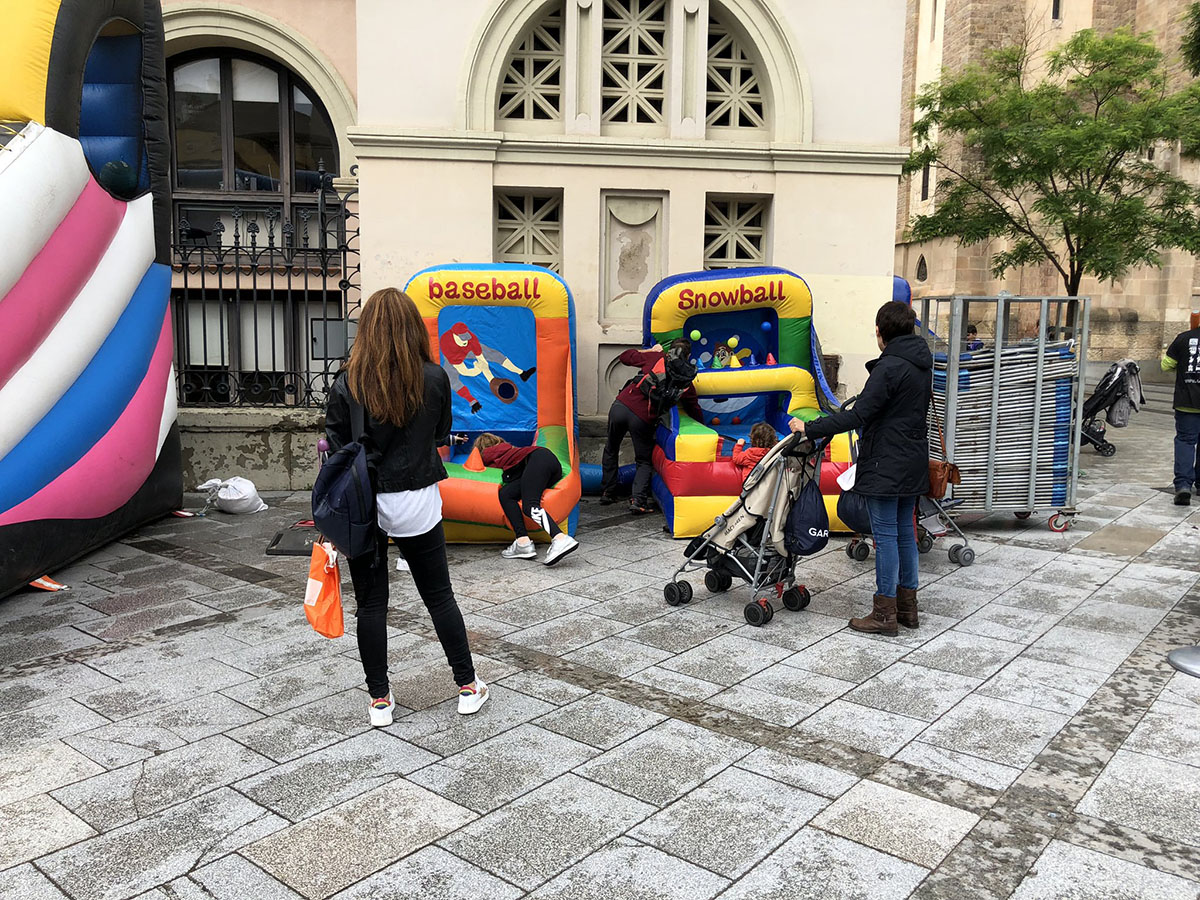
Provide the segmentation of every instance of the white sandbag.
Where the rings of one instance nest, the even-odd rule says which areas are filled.
[[[218,510],[232,514],[246,514],[259,512],[268,508],[259,496],[254,484],[249,480],[239,475],[225,480],[211,479],[200,485],[197,490],[210,493],[209,505],[215,505]]]

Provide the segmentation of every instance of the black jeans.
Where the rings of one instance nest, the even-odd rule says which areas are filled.
[[[544,491],[559,481],[563,476],[561,465],[556,455],[548,448],[540,447],[527,456],[520,471],[516,477],[502,485],[499,491],[500,504],[517,538],[528,536],[524,518],[529,518],[542,527],[552,538],[561,532],[551,516],[541,508],[541,498]]]
[[[440,521],[430,531],[415,537],[392,538],[408,563],[416,587],[430,614],[438,637],[459,686],[470,684],[475,677],[465,626],[454,596],[447,563],[443,525]],[[350,561],[350,572],[357,602],[357,639],[368,689],[372,698],[386,697],[388,693],[386,614],[389,595],[387,548],[389,538],[379,530],[379,554],[368,553]]]
[[[614,494],[617,486],[620,448],[626,434],[631,435],[636,463],[636,471],[632,489],[632,500],[646,502],[649,498],[655,430],[655,424],[645,422],[620,401],[614,401],[608,416],[607,440],[602,459],[602,477],[601,490],[603,494]]]

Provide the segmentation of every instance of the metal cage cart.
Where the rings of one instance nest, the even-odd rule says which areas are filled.
[[[959,513],[1011,512],[1021,519],[1040,511],[1053,511],[1048,523],[1052,531],[1067,531],[1075,514],[1090,309],[1089,297],[1019,297],[1003,294],[995,297],[957,296],[913,300],[934,354],[934,412],[944,425],[948,459],[958,465],[962,477],[952,494]],[[939,447],[936,419],[930,418],[930,448]],[[980,334],[973,342],[967,339],[967,326],[976,325]]]

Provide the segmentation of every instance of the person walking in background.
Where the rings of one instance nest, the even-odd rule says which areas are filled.
[[[1197,489],[1197,474],[1200,467],[1200,454],[1197,449],[1200,444],[1200,327],[1195,327],[1177,335],[1162,356],[1161,367],[1164,371],[1175,371],[1175,387],[1173,401],[1176,430],[1174,442],[1174,504],[1181,506],[1190,505],[1192,495]]]
[[[665,352],[659,344],[648,350],[627,349],[618,358],[622,364],[640,369],[640,375],[630,380],[614,400],[608,415],[607,440],[602,459],[601,505],[608,505],[616,500],[620,448],[626,434],[632,438],[636,464],[630,508],[635,515],[651,511],[650,488],[655,429],[658,418],[680,402],[697,421],[702,417],[693,383],[697,368],[690,358],[691,341],[681,337],[672,341]]]
[[[578,542],[571,536],[561,531],[551,515],[541,505],[542,494],[564,477],[560,460],[550,449],[543,447],[517,447],[490,433],[482,433],[475,440],[474,449],[478,451],[483,465],[501,468],[503,472],[499,496],[500,504],[515,534],[515,541],[500,553],[505,559],[535,559],[537,554],[524,522],[527,516],[552,538],[545,556],[544,564],[551,567],[578,547]]]
[[[745,450],[745,439],[739,439],[736,443],[731,455],[732,461],[739,471],[743,482],[754,468],[777,442],[778,437],[773,427],[764,420],[753,425],[750,432],[750,448]]]
[[[870,616],[850,619],[850,628],[864,633],[896,636],[899,626],[918,628],[918,552],[913,514],[919,497],[929,492],[927,420],[932,388],[932,355],[924,338],[915,333],[915,314],[910,305],[893,301],[881,306],[876,315],[876,338],[882,356],[868,363],[869,379],[853,406],[812,422],[791,419],[789,428],[811,439],[828,438],[845,431],[860,430],[860,437],[854,491],[866,497],[876,549],[876,591]]]
[[[392,724],[394,704],[388,679],[386,616],[389,595],[387,545],[393,541],[408,562],[415,585],[426,606],[459,689],[458,712],[474,714],[488,698],[488,687],[475,673],[464,622],[453,592],[448,569],[438,482],[447,476],[436,446],[449,436],[451,425],[451,394],[448,376],[432,359],[427,331],[413,300],[393,287],[374,293],[364,305],[348,362],[331,387],[326,416],[326,436],[332,452],[358,439],[365,445],[376,493],[378,530],[377,551],[351,559],[349,564],[357,605],[357,639],[370,698],[369,715],[372,726],[380,727]],[[365,435],[353,435],[352,402],[364,408]]]

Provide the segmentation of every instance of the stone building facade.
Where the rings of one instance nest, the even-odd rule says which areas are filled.
[[[1170,80],[1175,87],[1189,77],[1178,56],[1188,2],[1175,0],[908,0],[909,27],[906,32],[903,133],[911,131],[913,97],[921,85],[936,79],[943,67],[952,71],[980,58],[986,50],[1011,42],[1026,29],[1042,54],[1083,27],[1107,30],[1127,25],[1139,32],[1150,32],[1170,60]],[[1138,268],[1113,284],[1086,278],[1080,292],[1093,298],[1091,359],[1110,360],[1126,356],[1154,362],[1160,349],[1187,323],[1189,311],[1200,303],[1200,269],[1191,253],[1169,251],[1160,269]],[[990,246],[959,247],[953,240],[917,244],[906,240],[906,229],[914,215],[932,210],[938,173],[933,169],[926,180],[920,172],[902,182],[897,207],[896,273],[910,280],[916,296],[959,294],[994,294],[1003,289],[1019,295],[1063,294],[1062,280],[1051,266],[1029,267],[996,280],[989,270]],[[1155,153],[1160,164],[1189,179],[1200,181],[1200,163],[1180,157],[1175,147],[1158,147]],[[1158,366],[1150,365],[1145,372],[1151,376]]]

